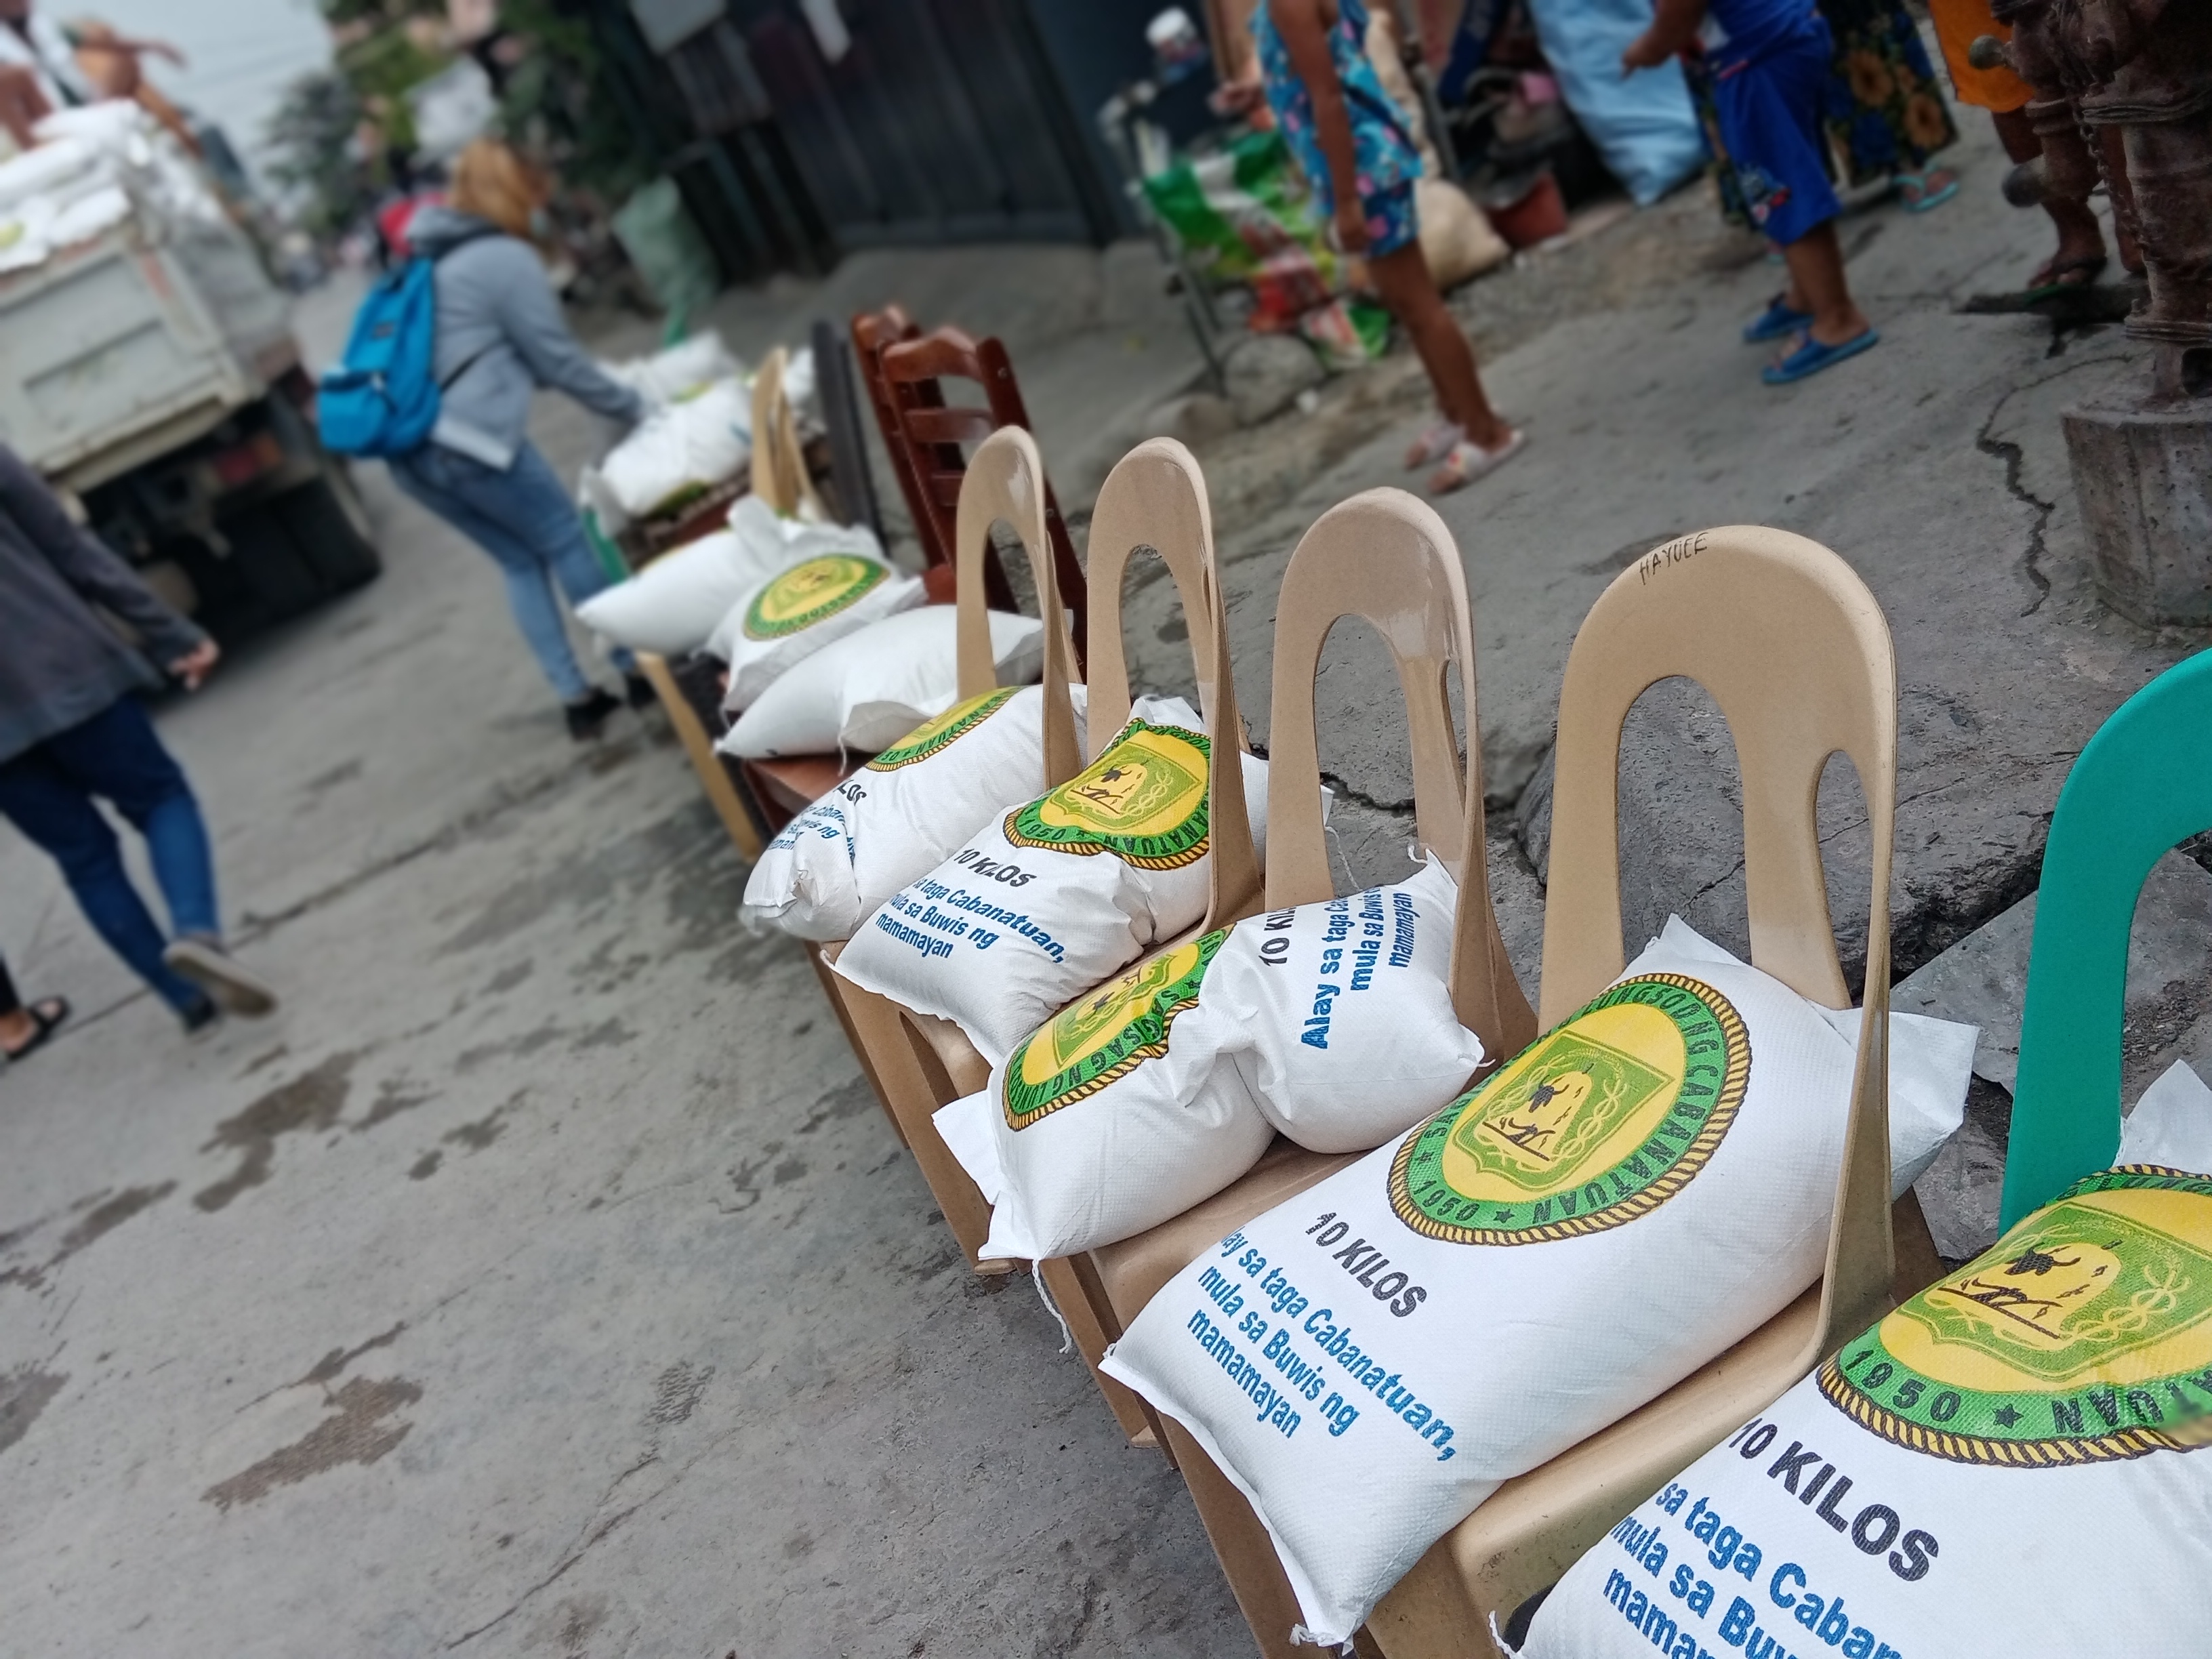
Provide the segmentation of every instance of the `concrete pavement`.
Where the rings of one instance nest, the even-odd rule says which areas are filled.
[[[244,955],[289,991],[283,1015],[191,1045],[90,939],[43,861],[0,837],[0,940],[30,991],[70,994],[81,1020],[0,1089],[0,1582],[9,1652],[137,1654],[1224,1655],[1250,1648],[1178,1480],[1155,1454],[1129,1450],[1026,1285],[969,1275],[860,1078],[798,952],[733,927],[744,876],[664,732],[623,723],[604,747],[574,750],[509,624],[493,568],[363,471],[390,569],[380,583],[251,650],[161,720],[206,797]],[[1740,520],[1779,523],[1831,543],[1868,576],[1898,635],[1906,722],[1898,896],[1901,968],[1927,961],[2025,893],[2064,765],[2110,708],[2198,641],[2133,630],[2095,606],[2057,445],[2056,409],[2136,362],[2115,330],[2055,343],[2046,324],[1952,315],[1959,295],[2019,276],[2048,233],[1996,203],[1995,147],[1972,130],[1960,201],[1922,220],[1879,207],[1852,220],[1853,278],[1887,338],[1880,350],[1796,390],[1767,392],[1733,333],[1777,281],[1686,196],[1461,294],[1501,403],[1533,435],[1527,455],[1441,507],[1462,542],[1476,602],[1495,879],[1516,963],[1533,991],[1540,927],[1541,770],[1565,646],[1591,597],[1629,558],[1680,530]],[[829,286],[726,301],[732,343],[749,353],[822,309],[905,293],[919,316],[1008,334],[1065,496],[1072,452],[1131,441],[1194,367],[1170,331],[1119,360],[1110,348],[1149,276],[1056,251],[1006,255],[996,289],[959,259],[857,261]],[[1319,412],[1206,443],[1244,705],[1264,743],[1273,586],[1298,531],[1344,494],[1384,481],[1420,411],[1417,382],[1400,359],[1330,386]],[[1725,939],[1741,931],[1725,736],[1692,702],[1657,696],[1636,716],[1623,810],[1648,858],[1631,866],[1632,927],[1677,908]],[[1389,873],[1407,836],[1409,781],[1380,656],[1336,641],[1326,657],[1322,705],[1347,881]],[[1164,583],[1138,591],[1130,626],[1140,677],[1174,690],[1189,672]],[[1850,790],[1830,805],[1839,915],[1864,906]],[[586,419],[548,404],[539,435],[564,465],[597,441]]]

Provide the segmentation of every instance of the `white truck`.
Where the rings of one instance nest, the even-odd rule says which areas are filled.
[[[343,463],[322,451],[305,412],[313,392],[290,328],[289,300],[269,278],[253,241],[219,212],[164,213],[118,185],[92,234],[74,237],[64,223],[52,246],[8,266],[7,225],[0,222],[0,441],[82,502],[90,527],[175,604],[227,643],[374,578],[381,566]]]

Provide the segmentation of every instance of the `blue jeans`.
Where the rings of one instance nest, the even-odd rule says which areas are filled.
[[[586,697],[592,686],[574,655],[553,586],[556,580],[572,605],[579,605],[611,584],[587,541],[580,515],[553,469],[527,441],[507,471],[430,443],[388,462],[392,477],[404,491],[483,548],[502,568],[515,621],[546,677],[564,702]],[[627,650],[617,648],[611,658],[625,675],[635,671],[635,659]]]
[[[205,1007],[205,994],[163,964],[166,939],[126,875],[116,836],[94,804],[94,796],[108,800],[143,837],[176,934],[216,936],[220,934],[210,840],[197,803],[181,769],[162,745],[138,702],[127,696],[93,718],[44,740],[0,766],[0,814],[57,860],[86,918],[107,945],[180,1014]]]

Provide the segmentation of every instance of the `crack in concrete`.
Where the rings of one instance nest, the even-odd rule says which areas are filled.
[[[2023,562],[2023,572],[2038,590],[2036,599],[2019,614],[2022,618],[2034,614],[2050,596],[2052,586],[2039,567],[2046,550],[2045,528],[2057,504],[2029,493],[2021,482],[2027,456],[2021,444],[1995,437],[1994,428],[2014,398],[2080,370],[2127,359],[2115,355],[2080,360],[2039,379],[2008,389],[1994,406],[1974,440],[1977,450],[2004,463],[2004,485],[2009,494],[2035,512]]]

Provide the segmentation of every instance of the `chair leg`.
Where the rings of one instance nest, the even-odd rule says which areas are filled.
[[[898,1118],[866,1044],[861,1040],[843,998],[844,982],[829,969],[818,943],[805,943],[805,953],[829,1002],[890,1125],[903,1146],[908,1144],[906,1133]]]
[[[1130,1444],[1152,1449],[1159,1445],[1152,1419],[1141,1398],[1126,1386],[1098,1371],[1098,1364],[1113,1338],[1101,1323],[1080,1280],[1075,1264],[1065,1257],[1041,1263],[1042,1278],[1076,1346]]]
[[[1220,1565],[1264,1659],[1313,1659],[1316,1650],[1291,1643],[1291,1632],[1301,1620],[1296,1597],[1265,1528],[1244,1496],[1222,1473],[1184,1428],[1172,1419],[1160,1419],[1172,1456],[1183,1475]]]
[[[943,1141],[932,1116],[940,1102],[906,1033],[899,1009],[887,1000],[842,980],[837,988],[857,1042],[872,1057],[885,1102],[959,1246],[978,1273],[996,1274],[1010,1271],[1015,1264],[1006,1261],[983,1261],[978,1258],[989,1231],[990,1206]]]
[[[713,741],[699,716],[678,686],[667,661],[657,653],[639,653],[639,669],[653,686],[669,720],[707,796],[741,856],[749,863],[758,861],[763,843],[751,817],[713,747]]]

